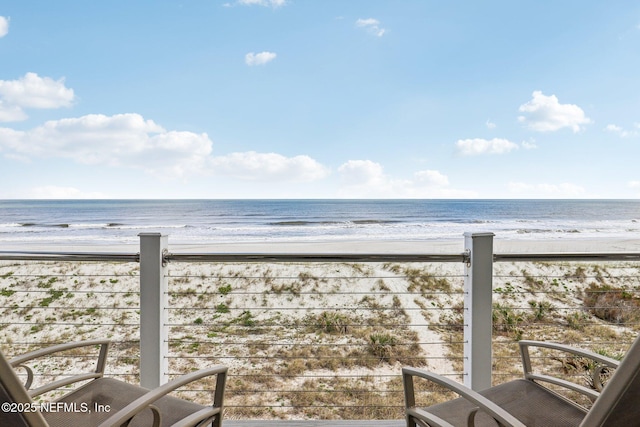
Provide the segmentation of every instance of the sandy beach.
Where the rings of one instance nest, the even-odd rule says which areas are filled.
[[[459,253],[464,251],[464,240],[462,236],[460,239],[419,241],[355,241],[321,242],[277,243],[221,243],[217,245],[170,245],[170,249],[175,252],[254,253],[379,253],[391,253],[395,254],[406,253],[422,254]],[[640,252],[640,235],[627,239],[602,239],[588,238],[582,239],[506,240],[494,239],[494,253],[544,253],[567,252]]]
[[[311,241],[285,242],[253,242],[231,243],[227,242],[199,244],[172,243],[169,234],[169,251],[177,253],[377,253],[381,254],[388,253],[398,254],[403,253],[419,254],[460,253],[464,251],[464,236],[457,239],[415,241],[371,240]],[[595,238],[557,239],[523,239],[519,240],[494,238],[494,253],[544,253],[567,252],[573,253],[586,252],[640,252],[640,236],[631,233],[628,239]],[[140,250],[137,244],[92,245],[48,244],[29,244],[10,242],[2,245],[0,251],[38,251],[136,253]]]
[[[340,389],[396,390],[400,387],[398,374],[402,365],[417,365],[461,379],[461,317],[463,263],[396,264],[392,263],[244,263],[222,264],[198,263],[170,263],[168,270],[170,292],[168,315],[171,372],[185,372],[215,363],[226,363],[231,369],[228,404],[231,418],[279,418],[331,417],[398,418],[398,409],[359,413],[350,408],[365,404],[365,398],[346,397]],[[139,326],[139,267],[138,263],[87,262],[82,263],[2,261],[0,267],[3,319],[0,340],[3,350],[11,355],[47,343],[104,337],[114,340],[108,372],[137,382]],[[559,263],[503,262],[494,264],[494,299],[505,322],[495,334],[497,352],[507,360],[515,356],[512,339],[517,338],[608,341],[602,331],[587,333],[582,323],[593,329],[608,323],[584,312],[584,291],[594,284],[633,291],[638,288],[638,266],[632,263]],[[450,241],[396,242],[347,241],[343,242],[261,243],[168,246],[173,253],[462,253],[463,238]],[[495,253],[606,252],[640,252],[640,239],[618,240],[495,240]],[[16,245],[2,250],[137,253],[137,246],[115,246],[27,247]],[[608,330],[620,341],[621,350],[634,329],[612,324]],[[513,365],[499,360],[495,363],[500,375],[518,375]],[[365,397],[382,408],[390,398],[383,392]],[[531,320],[534,307],[545,307],[545,323]],[[348,408],[317,409],[317,401],[330,406],[348,401]],[[244,408],[247,402],[263,409],[250,411]],[[401,395],[393,395],[393,405],[401,405]],[[581,330],[566,326],[578,321]]]

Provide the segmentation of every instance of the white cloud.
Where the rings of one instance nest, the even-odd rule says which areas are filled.
[[[205,172],[208,158],[212,150],[212,143],[206,134],[197,134],[189,132],[167,131],[151,120],[146,120],[138,114],[120,114],[115,116],[90,115],[47,122],[41,126],[25,131],[18,131],[7,128],[0,128],[0,149],[6,150],[10,154],[28,158],[35,157],[48,158],[53,157],[70,159],[83,164],[117,166],[137,168],[162,176],[183,176],[190,173]]]
[[[360,27],[367,27],[378,26],[380,22],[376,19],[372,18],[369,18],[365,19],[359,19],[356,21],[356,25]]]
[[[35,73],[29,72],[19,79],[10,81],[4,80],[0,80],[0,95],[5,103],[27,108],[47,109],[71,106],[74,99],[74,91],[64,86],[64,79],[54,80],[48,77],[42,78]]]
[[[622,137],[624,137],[628,136],[628,132],[626,131],[621,127],[614,124],[610,124],[605,127],[605,130],[609,132],[614,133]]]
[[[226,175],[245,180],[260,181],[311,181],[324,178],[329,174],[329,170],[311,157],[304,155],[289,157],[274,153],[259,153],[251,151],[233,153],[223,156],[214,157],[211,163],[215,173]]]
[[[416,182],[424,184],[429,186],[444,187],[449,186],[449,181],[447,176],[443,174],[438,171],[432,170],[426,170],[424,171],[420,171],[414,174]]]
[[[531,184],[519,182],[512,182],[507,185],[508,189],[511,193],[520,197],[535,198],[569,198],[583,196],[585,193],[585,189],[578,185],[572,183],[550,184],[546,183],[536,184]]]
[[[469,156],[485,154],[503,154],[519,148],[517,144],[505,139],[497,138],[489,140],[479,138],[459,140],[456,143],[456,147],[458,154],[465,156]]]
[[[12,122],[26,120],[28,117],[22,108],[16,105],[8,105],[0,99],[0,122]]]
[[[369,186],[379,184],[386,180],[384,176],[382,165],[378,163],[368,160],[350,160],[341,165],[338,169],[344,182],[348,185],[354,185],[358,186],[363,185]]]
[[[29,191],[29,198],[44,199],[97,199],[106,198],[105,194],[98,192],[85,192],[73,187],[65,187],[49,185],[34,188]]]
[[[0,16],[0,38],[1,38],[7,35],[9,30],[9,19],[3,16]]]
[[[386,29],[380,27],[380,23],[377,19],[371,18],[364,19],[358,19],[355,24],[358,27],[366,29],[370,33],[378,37],[382,37],[385,33]]]
[[[628,187],[634,190],[640,190],[640,181],[631,181],[628,183]]]
[[[245,63],[250,66],[263,65],[275,59],[277,55],[272,52],[265,51],[256,54],[252,52],[245,55]]]
[[[339,192],[340,197],[370,198],[451,198],[455,197],[464,198],[475,197],[477,194],[467,191],[449,188],[449,180],[447,176],[436,170],[425,170],[416,172],[411,179],[396,179],[384,173],[383,165],[369,160],[349,160],[339,167],[338,171],[341,176],[342,186]]]
[[[536,145],[535,140],[531,139],[533,140],[527,141],[523,141],[521,144],[522,148],[526,150],[529,150],[538,148],[537,143]]]
[[[26,74],[18,80],[0,80],[0,121],[6,122],[24,120],[27,116],[24,110],[28,108],[37,109],[51,109],[71,106],[75,98],[73,89],[67,88],[64,84],[64,79],[54,80],[48,77],[40,77],[35,73],[26,73]]]
[[[637,136],[640,132],[633,130],[627,130],[617,125],[613,124],[610,124],[605,127],[605,131],[616,134],[622,138]],[[638,123],[634,126],[638,127]]]
[[[492,122],[488,119],[485,124],[488,129],[494,129],[498,126],[496,124]]]
[[[267,7],[273,7],[275,8],[283,6],[287,3],[286,0],[238,0],[236,4],[247,6],[257,5]]]
[[[572,104],[560,104],[556,95],[546,96],[540,91],[534,91],[532,95],[532,99],[519,107],[519,111],[525,114],[518,117],[518,120],[530,129],[541,132],[556,131],[567,127],[572,129],[574,133],[581,130],[583,125],[591,123],[590,119],[586,117],[584,111],[576,105]]]
[[[610,124],[606,126],[605,130],[616,133],[620,133],[624,131],[623,130],[621,127],[614,124]]]
[[[326,177],[331,171],[313,159],[304,155],[287,157],[274,153],[243,152],[216,157],[212,156],[212,142],[207,135],[184,131],[169,131],[151,120],[147,120],[138,114],[130,113],[110,116],[96,114],[47,122],[40,126],[26,131],[0,127],[0,150],[5,158],[27,162],[35,158],[59,158],[72,160],[80,164],[138,169],[166,179],[186,177],[190,175],[215,173],[245,180],[262,181],[311,181]]]

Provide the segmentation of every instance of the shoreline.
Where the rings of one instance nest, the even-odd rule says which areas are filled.
[[[419,241],[397,240],[382,240],[378,241],[366,240],[276,242],[243,242],[239,243],[227,242],[197,244],[173,243],[169,242],[169,251],[175,253],[331,253],[418,254],[452,254],[464,252],[464,236],[457,239],[444,239]],[[640,237],[626,239],[616,238],[550,239],[525,239],[519,240],[494,238],[494,253],[531,253],[630,252],[640,252]],[[139,244],[69,244],[47,243],[32,244],[11,242],[0,244],[0,252],[46,252],[133,253],[139,252]]]

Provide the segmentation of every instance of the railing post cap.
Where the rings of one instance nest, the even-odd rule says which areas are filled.
[[[495,235],[495,233],[489,232],[465,232],[463,235],[466,237],[490,237],[488,236],[494,237]]]
[[[162,233],[156,232],[142,232],[137,235],[140,237],[148,237],[163,236]]]

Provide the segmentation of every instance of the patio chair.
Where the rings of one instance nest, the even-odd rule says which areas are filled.
[[[587,351],[559,344],[534,341],[519,341],[525,378],[511,381],[476,392],[450,379],[422,370],[407,367],[403,369],[407,426],[451,427],[472,426],[478,427],[489,426],[524,427],[540,426],[561,427],[569,426],[590,427],[626,427],[640,425],[640,336],[633,343],[621,362]],[[533,373],[529,347],[547,348],[590,359],[596,367],[592,377],[596,390],[552,376]],[[414,377],[427,379],[456,393],[459,397],[453,400],[423,408],[416,407]],[[557,385],[559,390],[565,389],[583,394],[593,402],[592,406],[588,409],[550,389],[544,385]],[[602,371],[616,369],[604,387],[599,380]]]
[[[0,427],[68,427],[72,426],[93,427],[157,427],[161,426],[188,427],[210,425],[220,427],[227,367],[220,365],[187,374],[157,388],[150,390],[117,380],[103,377],[109,342],[108,340],[93,340],[56,345],[28,353],[8,361],[0,351]],[[53,354],[77,348],[100,346],[95,371],[68,376],[31,390],[34,376],[32,370],[26,363]],[[179,387],[194,381],[216,375],[216,386],[212,406],[205,406],[167,395]],[[80,381],[89,381],[54,401],[34,403],[33,398],[40,395]],[[27,376],[23,384],[15,369],[25,369]]]

